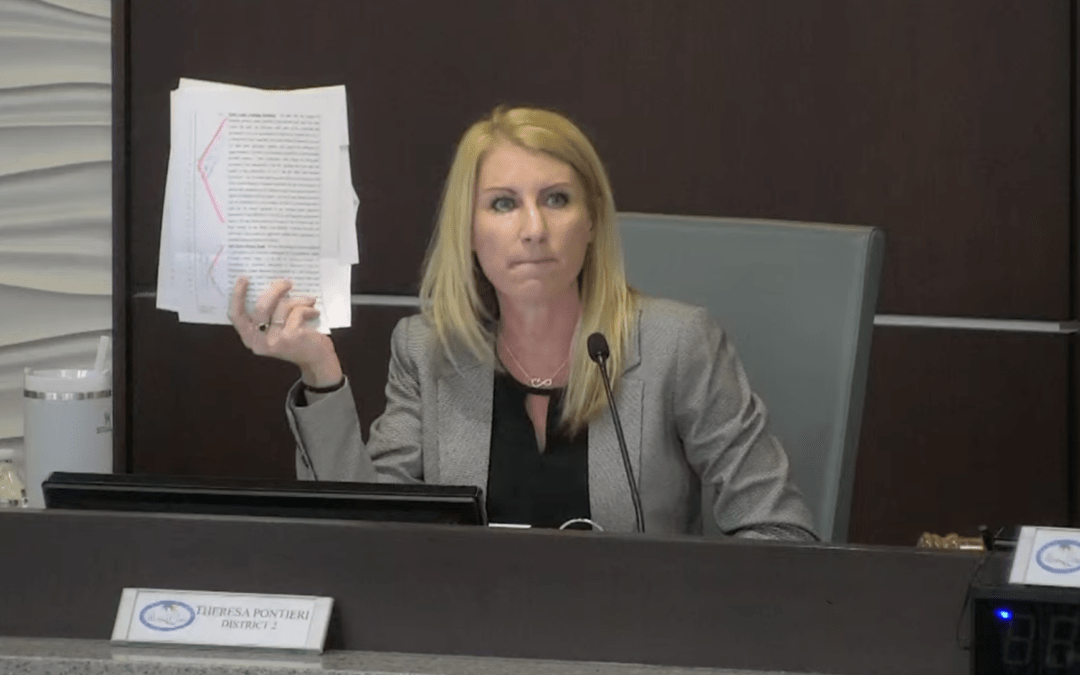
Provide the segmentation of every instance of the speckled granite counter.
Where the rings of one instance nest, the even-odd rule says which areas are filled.
[[[274,654],[265,652],[227,650],[185,650],[115,647],[104,641],[46,639],[0,638],[0,673],[7,675],[200,675],[211,673],[229,675],[308,675],[314,672],[347,675],[502,675],[510,673],[525,675],[730,675],[782,675],[760,671],[742,671],[711,669],[677,668],[619,664],[492,658],[390,654],[363,652],[332,652],[319,656]]]

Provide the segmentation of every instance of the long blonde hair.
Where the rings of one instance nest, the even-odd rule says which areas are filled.
[[[471,248],[476,184],[481,160],[497,140],[504,139],[528,149],[543,152],[573,167],[584,187],[588,211],[593,227],[593,239],[587,250],[579,278],[582,315],[572,343],[569,378],[562,414],[561,425],[573,435],[582,429],[607,406],[603,383],[587,353],[586,338],[595,331],[605,334],[612,354],[607,364],[615,387],[622,371],[637,301],[626,282],[621,244],[616,227],[616,214],[612,191],[601,160],[585,135],[567,118],[553,111],[531,108],[499,108],[467,129],[458,145],[444,189],[436,227],[425,258],[420,293],[422,311],[434,329],[449,361],[454,361],[454,350],[463,347],[489,363],[495,364],[494,345],[498,327],[499,309],[493,287],[481,270]]]

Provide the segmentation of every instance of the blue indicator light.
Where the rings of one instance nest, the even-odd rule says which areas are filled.
[[[1010,610],[1004,609],[1000,609],[996,611],[996,615],[1001,619],[1006,621],[1012,619],[1012,614]]]

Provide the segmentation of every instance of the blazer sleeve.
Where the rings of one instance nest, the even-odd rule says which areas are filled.
[[[297,443],[297,476],[303,479],[348,481],[413,483],[422,481],[422,416],[419,368],[411,350],[409,318],[400,321],[393,332],[386,390],[387,408],[372,425],[368,444],[362,439],[355,401],[349,384],[331,394],[319,397],[307,405],[299,405],[297,396],[302,396],[299,381],[290,389],[286,404],[286,414]]]
[[[681,326],[676,353],[675,419],[687,459],[705,485],[713,485],[712,515],[722,532],[735,536],[816,540],[811,515],[791,479],[788,458],[778,441],[768,432],[766,411],[761,401],[751,390],[745,372],[727,335],[702,308],[695,308],[689,319]]]

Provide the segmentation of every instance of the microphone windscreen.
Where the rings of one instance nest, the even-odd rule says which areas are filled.
[[[587,347],[590,358],[599,364],[600,360],[605,360],[610,356],[609,347],[606,338],[602,333],[596,332],[587,337]]]

